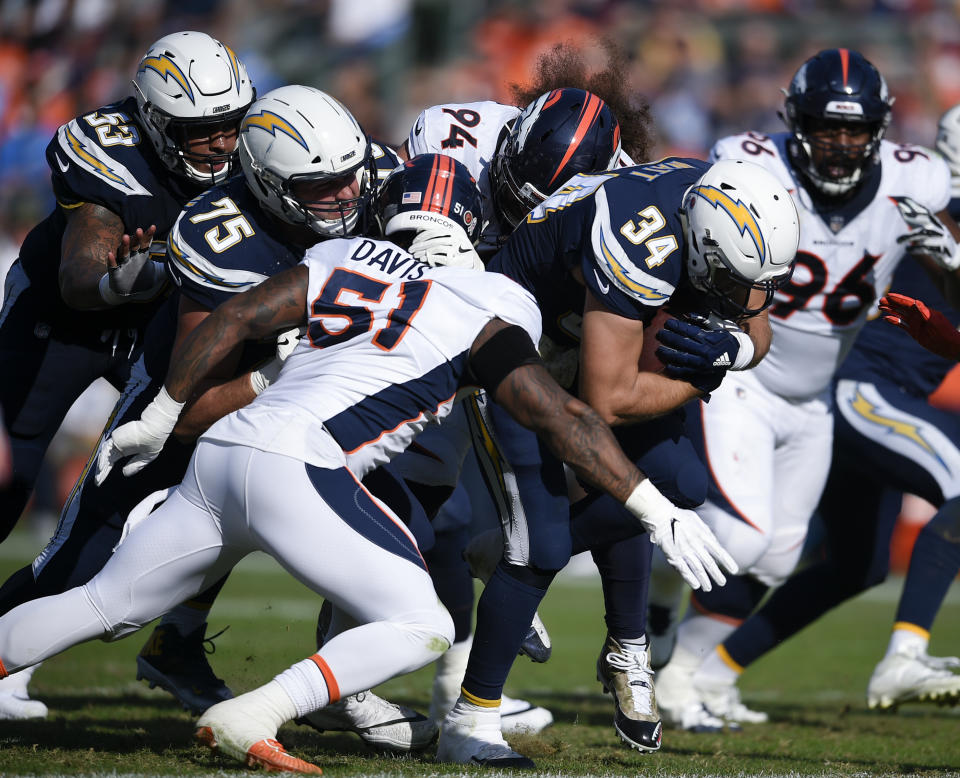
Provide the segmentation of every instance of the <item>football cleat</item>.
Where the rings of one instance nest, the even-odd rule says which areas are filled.
[[[215,675],[207,660],[207,653],[214,653],[213,638],[222,633],[204,639],[205,624],[186,636],[182,636],[175,626],[160,623],[155,629],[137,656],[137,680],[146,680],[151,688],[159,686],[170,693],[188,710],[197,715],[220,702],[233,698],[233,694],[223,681]]]
[[[543,663],[548,661],[552,652],[552,646],[550,638],[545,626],[537,613],[535,613],[530,628],[521,643],[519,650],[519,655],[524,655],[537,663]]]
[[[614,728],[621,740],[630,747],[642,752],[650,752],[659,750],[662,738],[662,722],[657,708],[652,672],[649,665],[649,648],[643,652],[634,652],[624,649],[615,638],[608,635],[597,662],[597,678],[606,693],[613,695],[615,709]]]
[[[498,707],[484,708],[467,703],[461,698],[443,721],[438,742],[437,762],[471,764],[504,769],[534,769],[535,765],[532,760],[514,751],[504,739],[500,727],[500,711]]]
[[[876,666],[868,684],[867,697],[869,708],[895,709],[903,702],[933,702],[943,705],[954,705],[960,702],[960,676],[953,672],[947,659],[930,657],[919,647],[909,646],[896,653],[886,657]]]
[[[29,698],[28,685],[35,669],[40,665],[36,665],[8,675],[0,681],[0,720],[20,720],[46,718],[49,710],[43,702]]]
[[[501,697],[500,715],[501,719],[501,731],[505,734],[537,734],[554,722],[553,714],[547,709],[533,704],[524,700],[512,698],[504,694]]]
[[[297,719],[297,723],[309,726],[321,732],[330,731],[343,731],[356,733],[367,745],[377,750],[395,753],[407,753],[423,750],[433,743],[439,734],[437,724],[415,710],[389,702],[371,692],[367,691],[351,695],[310,714]]]
[[[469,543],[462,554],[472,576],[486,583],[492,575],[503,554],[504,546],[502,533],[498,528],[477,534]],[[519,655],[527,655],[533,662],[542,663],[548,661],[552,651],[552,644],[548,633],[539,615],[535,613],[530,627],[520,644]]]
[[[219,703],[208,710],[198,720],[195,736],[201,743],[251,767],[262,767],[269,771],[286,771],[307,774],[321,774],[322,770],[317,766],[289,754],[276,739],[277,730],[293,713],[295,709],[291,700],[275,681],[238,697]]]
[[[697,693],[704,705],[711,714],[729,723],[766,723],[769,718],[766,713],[748,708],[741,700],[738,687],[734,684],[709,682],[695,675],[694,684]]]

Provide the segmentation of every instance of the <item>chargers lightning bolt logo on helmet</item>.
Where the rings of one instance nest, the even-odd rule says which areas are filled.
[[[693,187],[691,194],[701,197],[716,208],[721,209],[734,221],[741,235],[749,235],[757,249],[761,268],[767,257],[767,247],[763,234],[755,217],[748,207],[739,198],[735,201],[726,193],[713,185],[698,185]]]
[[[179,85],[192,103],[196,102],[193,91],[188,79],[179,66],[166,55],[162,54],[144,57],[138,69],[138,73],[153,70],[165,80],[172,79]]]
[[[280,132],[288,136],[309,152],[308,144],[299,131],[290,123],[278,115],[268,110],[264,110],[259,113],[245,117],[242,124],[241,133],[247,132],[252,128],[259,128],[275,136]]]

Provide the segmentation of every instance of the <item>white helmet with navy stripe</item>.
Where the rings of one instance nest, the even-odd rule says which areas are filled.
[[[725,318],[736,319],[757,313],[769,305],[777,288],[790,278],[799,242],[799,217],[792,197],[772,173],[757,164],[740,160],[720,160],[711,166],[685,194],[682,211],[687,239],[687,275],[693,287],[705,295],[712,310]],[[748,305],[748,299],[752,290],[764,291],[765,299],[762,305]]]
[[[231,49],[203,32],[185,31],[165,36],[154,43],[140,61],[133,83],[137,104],[145,130],[163,163],[172,171],[197,181],[213,184],[226,179],[231,173],[236,157],[232,136],[255,97],[255,92],[244,66]],[[187,147],[188,138],[214,134],[223,131],[230,148],[222,153],[205,154],[191,153]]]
[[[325,238],[353,234],[366,214],[377,177],[368,137],[350,112],[336,98],[309,86],[289,85],[269,92],[253,104],[242,122],[239,143],[241,165],[249,187],[265,209],[286,222],[306,226]],[[337,193],[350,184],[352,175],[357,178],[358,195],[342,199]]]

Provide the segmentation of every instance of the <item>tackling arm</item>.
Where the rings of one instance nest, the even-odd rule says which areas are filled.
[[[585,481],[601,489],[623,503],[649,533],[652,541],[660,546],[668,560],[692,587],[710,591],[713,581],[723,586],[726,580],[717,563],[731,572],[736,572],[736,565],[706,526],[695,513],[675,507],[625,455],[610,430],[598,413],[563,390],[550,375],[542,364],[525,362],[510,370],[495,387],[488,387],[494,400],[521,424],[534,431],[560,460],[564,461]],[[472,359],[491,336],[507,326],[504,322],[495,319],[487,325],[475,342],[471,354]],[[533,353],[532,342],[528,350]]]
[[[112,265],[108,258],[121,244],[124,228],[121,218],[115,213],[100,205],[84,203],[66,212],[67,223],[61,244],[61,258],[58,281],[61,295],[66,305],[79,310],[92,310],[110,307],[101,296],[99,289],[100,279]]]
[[[272,277],[224,303],[200,323],[183,342],[171,363],[164,386],[144,411],[140,419],[121,426],[103,442],[98,455],[97,484],[103,482],[116,462],[131,455],[131,460],[123,468],[124,475],[131,475],[139,471],[157,456],[176,425],[185,403],[205,378],[244,340],[263,337],[304,324],[306,317],[306,301],[309,271],[304,264]]]

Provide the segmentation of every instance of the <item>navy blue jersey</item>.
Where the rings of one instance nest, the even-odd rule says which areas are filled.
[[[903,330],[876,317],[863,327],[850,353],[839,369],[836,377],[871,382],[893,382],[916,396],[926,396],[933,392],[956,363],[935,354],[922,347]],[[929,307],[940,311],[956,326],[960,321],[960,314],[952,309],[928,274],[918,262],[908,259],[900,264],[893,277],[889,290],[921,300]]]
[[[66,212],[84,203],[96,203],[121,217],[127,234],[156,224],[155,246],[160,253],[168,231],[187,201],[202,190],[202,186],[171,173],[159,159],[140,125],[135,98],[128,98],[76,118],[61,126],[47,148],[45,157],[52,172],[52,185],[58,204],[54,211],[28,234],[21,249],[20,261],[33,286],[39,289],[54,307],[50,318],[69,316],[71,322],[82,316],[82,323],[92,328],[113,329],[136,326],[146,321],[157,307],[151,304],[131,304],[103,311],[75,311],[67,307],[60,298],[58,282],[62,238],[66,225]]]
[[[673,296],[683,277],[683,262],[687,251],[679,212],[684,194],[710,166],[698,159],[667,158],[661,161],[600,174],[576,176],[529,214],[488,264],[488,269],[505,274],[533,293],[543,315],[544,334],[559,345],[572,346],[578,344],[585,296],[583,287],[572,275],[578,267],[588,290],[612,311],[626,318],[648,322]]]

